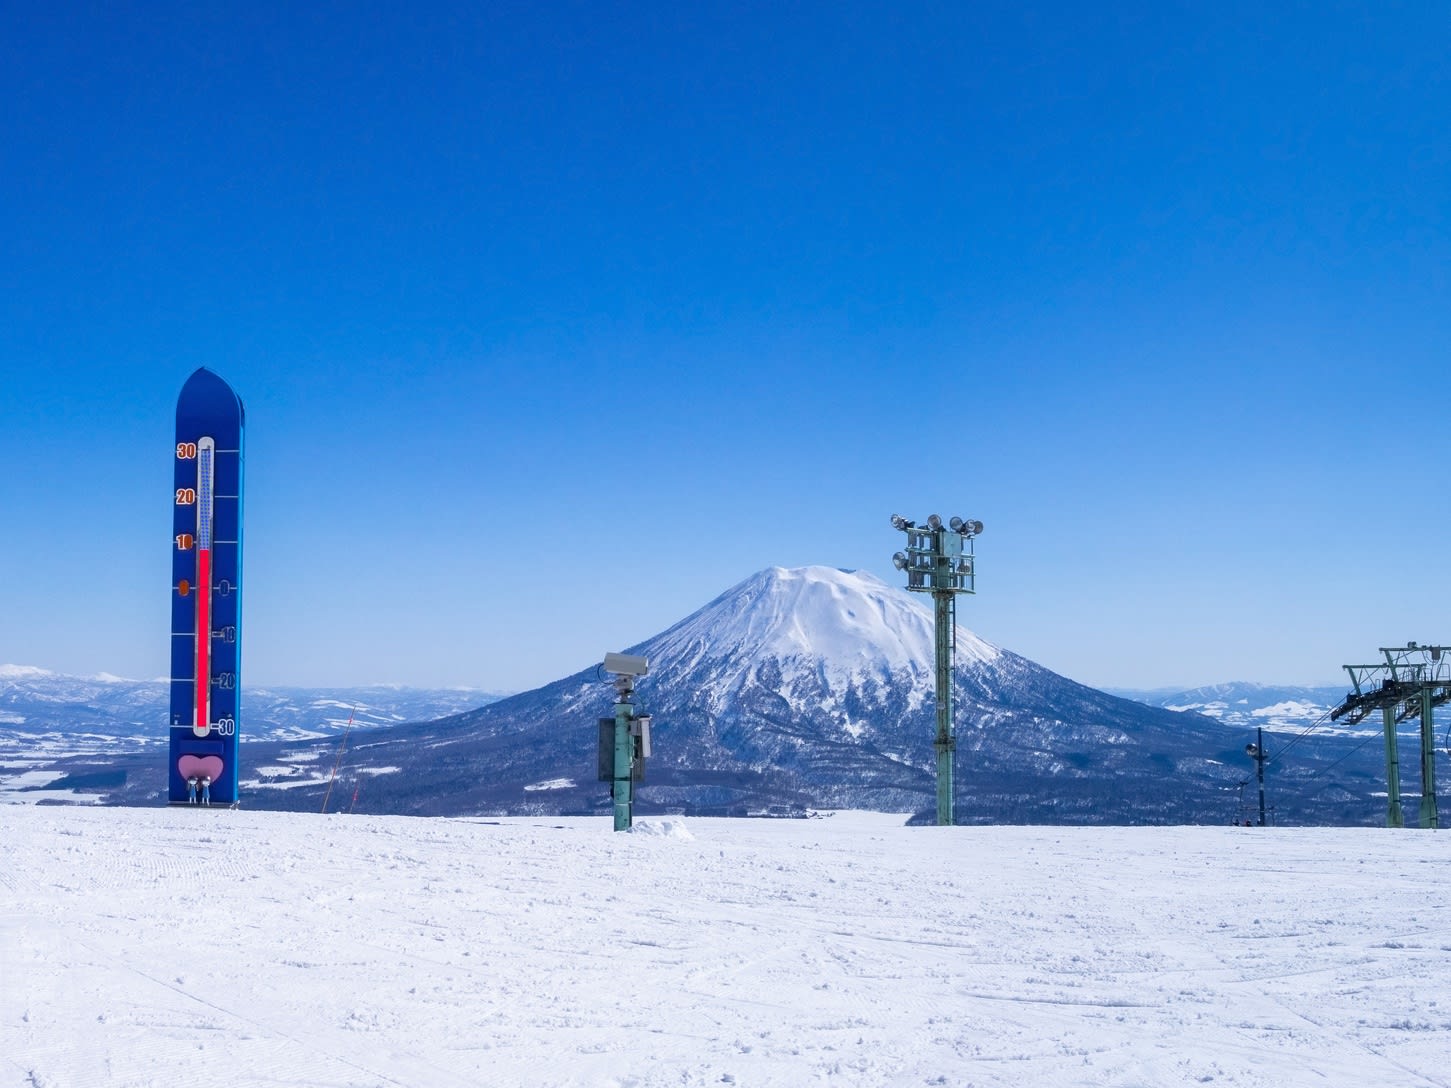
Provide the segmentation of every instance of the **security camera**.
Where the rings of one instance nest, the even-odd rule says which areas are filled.
[[[648,662],[644,656],[631,655],[607,652],[602,666],[605,671],[621,675],[638,676],[646,675],[648,671]]]

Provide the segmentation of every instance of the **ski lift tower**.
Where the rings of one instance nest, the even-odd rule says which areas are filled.
[[[893,554],[893,566],[908,573],[908,591],[930,593],[934,603],[935,635],[936,754],[937,768],[937,825],[953,825],[955,737],[952,710],[952,664],[955,647],[955,601],[958,594],[975,592],[973,539],[983,532],[983,523],[953,516],[945,527],[939,515],[931,514],[923,527],[894,513],[890,524],[907,535],[906,549]]]
[[[1348,725],[1358,723],[1377,709],[1382,711],[1387,767],[1388,801],[1387,827],[1405,827],[1400,785],[1397,724],[1417,715],[1420,721],[1421,796],[1418,821],[1422,828],[1439,828],[1436,792],[1433,708],[1451,702],[1451,646],[1421,646],[1411,641],[1406,647],[1379,648],[1386,662],[1375,665],[1345,665],[1354,689],[1331,714],[1331,720],[1345,719]]]

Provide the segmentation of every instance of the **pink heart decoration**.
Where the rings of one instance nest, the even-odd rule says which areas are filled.
[[[193,777],[200,779],[208,776],[214,784],[221,778],[224,767],[223,760],[217,756],[210,756],[200,757],[192,755],[183,755],[178,761],[177,767],[184,781]]]

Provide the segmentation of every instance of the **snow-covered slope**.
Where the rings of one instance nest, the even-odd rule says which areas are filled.
[[[1444,843],[1432,835],[1351,829],[1117,828],[903,828],[900,818],[849,813],[801,821],[681,820],[642,822],[633,834],[612,834],[608,819],[423,820],[189,809],[67,809],[0,806],[0,1084],[7,1088],[312,1088],[354,1086],[684,1088],[914,1085],[1289,1088],[1353,1085],[1416,1088],[1445,1084],[1451,1027],[1451,903],[1444,894]]]

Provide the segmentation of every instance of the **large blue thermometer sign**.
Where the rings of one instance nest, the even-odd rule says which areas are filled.
[[[185,804],[234,804],[238,799],[238,754],[241,626],[242,460],[244,413],[242,403],[225,381],[207,369],[199,369],[186,381],[177,402],[172,543],[169,802]]]

